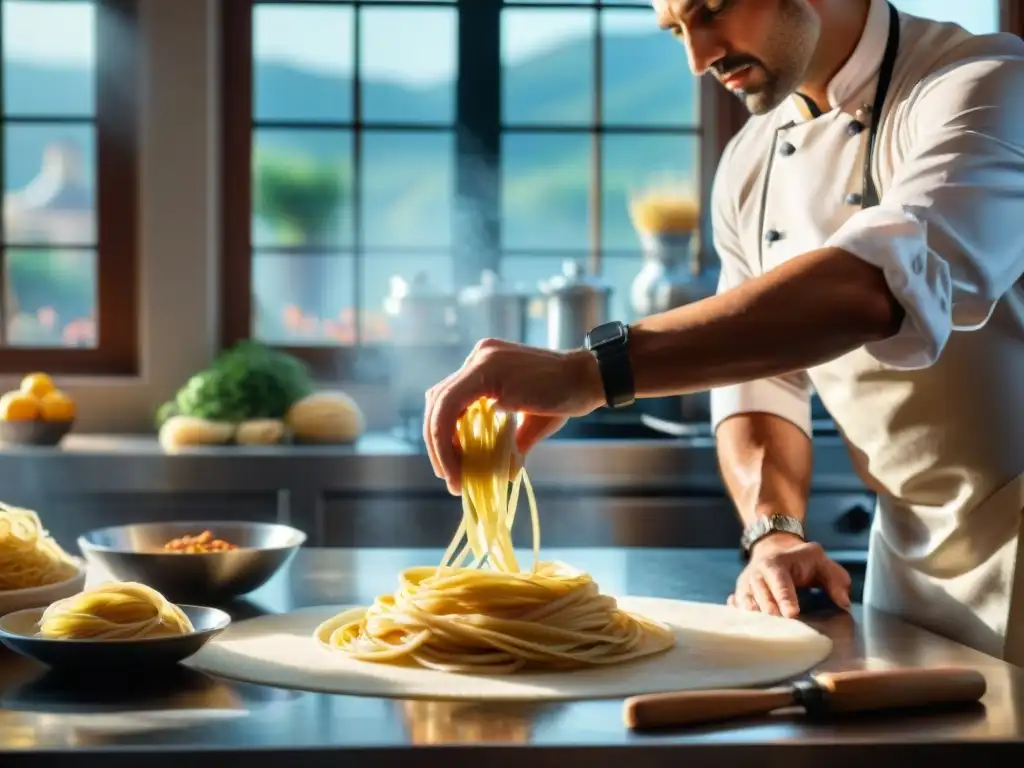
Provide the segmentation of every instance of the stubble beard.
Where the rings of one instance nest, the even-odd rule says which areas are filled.
[[[764,78],[763,82],[759,84],[756,90],[747,91],[737,90],[732,91],[734,95],[742,101],[746,109],[753,115],[761,115],[769,113],[776,108],[787,98],[796,91],[799,85],[799,79],[786,72],[771,72],[762,67]]]
[[[764,75],[763,81],[752,91],[733,91],[752,115],[762,115],[772,111],[790,96],[797,91],[808,69],[819,30],[818,21],[812,10],[800,0],[782,0],[776,30],[769,40],[769,48],[776,54],[779,64],[772,68],[762,62],[759,67]]]
[[[765,81],[754,91],[733,90],[733,94],[742,102],[751,115],[762,115],[774,110],[784,99],[778,97],[777,81],[773,75],[762,69],[765,74]]]

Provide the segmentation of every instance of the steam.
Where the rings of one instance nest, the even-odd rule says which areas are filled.
[[[455,246],[455,284],[459,288],[479,283],[481,270],[489,268],[499,272],[501,227],[500,212],[500,176],[496,162],[488,162],[472,138],[462,137],[463,150],[458,161],[453,227]],[[466,153],[465,145],[468,141],[472,151]]]
[[[457,167],[452,215],[454,271],[450,281],[436,269],[428,272],[430,290],[439,294],[446,294],[450,310],[446,319],[440,308],[440,298],[427,315],[428,325],[415,329],[415,339],[395,339],[390,358],[391,385],[400,417],[411,421],[422,414],[425,391],[460,367],[480,335],[462,322],[457,313],[457,294],[460,289],[480,283],[482,270],[498,268],[500,252],[499,174],[494,164],[485,159],[480,150],[467,152],[463,139]],[[401,275],[408,282],[416,275]],[[456,289],[451,292],[443,290],[451,285]]]

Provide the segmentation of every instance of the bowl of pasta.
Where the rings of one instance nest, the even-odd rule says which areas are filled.
[[[159,592],[143,584],[132,582],[106,582],[40,607],[30,608],[9,613],[0,618],[0,642],[12,650],[56,669],[100,677],[118,671],[152,670],[170,667],[194,654],[232,623],[229,614],[216,608],[172,603]]]
[[[213,521],[199,522],[177,521],[126,525],[96,529],[79,537],[78,544],[90,567],[117,580],[142,582],[175,600],[206,604],[219,604],[252,592],[264,584],[287,565],[306,540],[306,533],[284,524],[230,521]]]
[[[0,616],[16,611],[48,605],[56,600],[70,596],[79,592],[85,587],[87,572],[84,563],[75,557],[74,569],[67,577],[55,582],[33,587],[0,590]]]
[[[35,511],[0,502],[0,615],[23,609],[45,606],[56,600],[72,595],[82,590],[86,580],[86,567],[82,560],[69,554],[47,532]]]

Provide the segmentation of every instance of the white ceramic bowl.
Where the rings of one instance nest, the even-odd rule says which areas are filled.
[[[79,558],[75,558],[79,568],[75,575],[65,581],[40,587],[16,590],[0,590],[0,616],[26,609],[33,608],[46,607],[58,600],[65,598],[83,591],[86,582],[87,568],[84,562]]]

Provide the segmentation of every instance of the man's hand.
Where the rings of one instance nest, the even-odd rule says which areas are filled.
[[[839,607],[846,609],[850,606],[849,592],[851,580],[846,570],[827,557],[820,544],[804,541],[796,536],[781,532],[772,534],[757,542],[752,549],[750,561],[738,578],[734,595],[729,595],[728,604],[738,608],[793,618],[799,614],[796,589],[817,586],[823,588]]]
[[[524,456],[538,442],[559,430],[569,418],[586,415],[604,404],[605,400],[599,372],[592,353],[582,350],[562,352],[491,339],[478,343],[461,368],[427,391],[423,435],[435,475],[446,480],[450,493],[460,494],[460,459],[456,439],[456,423],[468,406],[481,397],[493,398],[501,410],[524,415],[517,432],[517,449]]]

